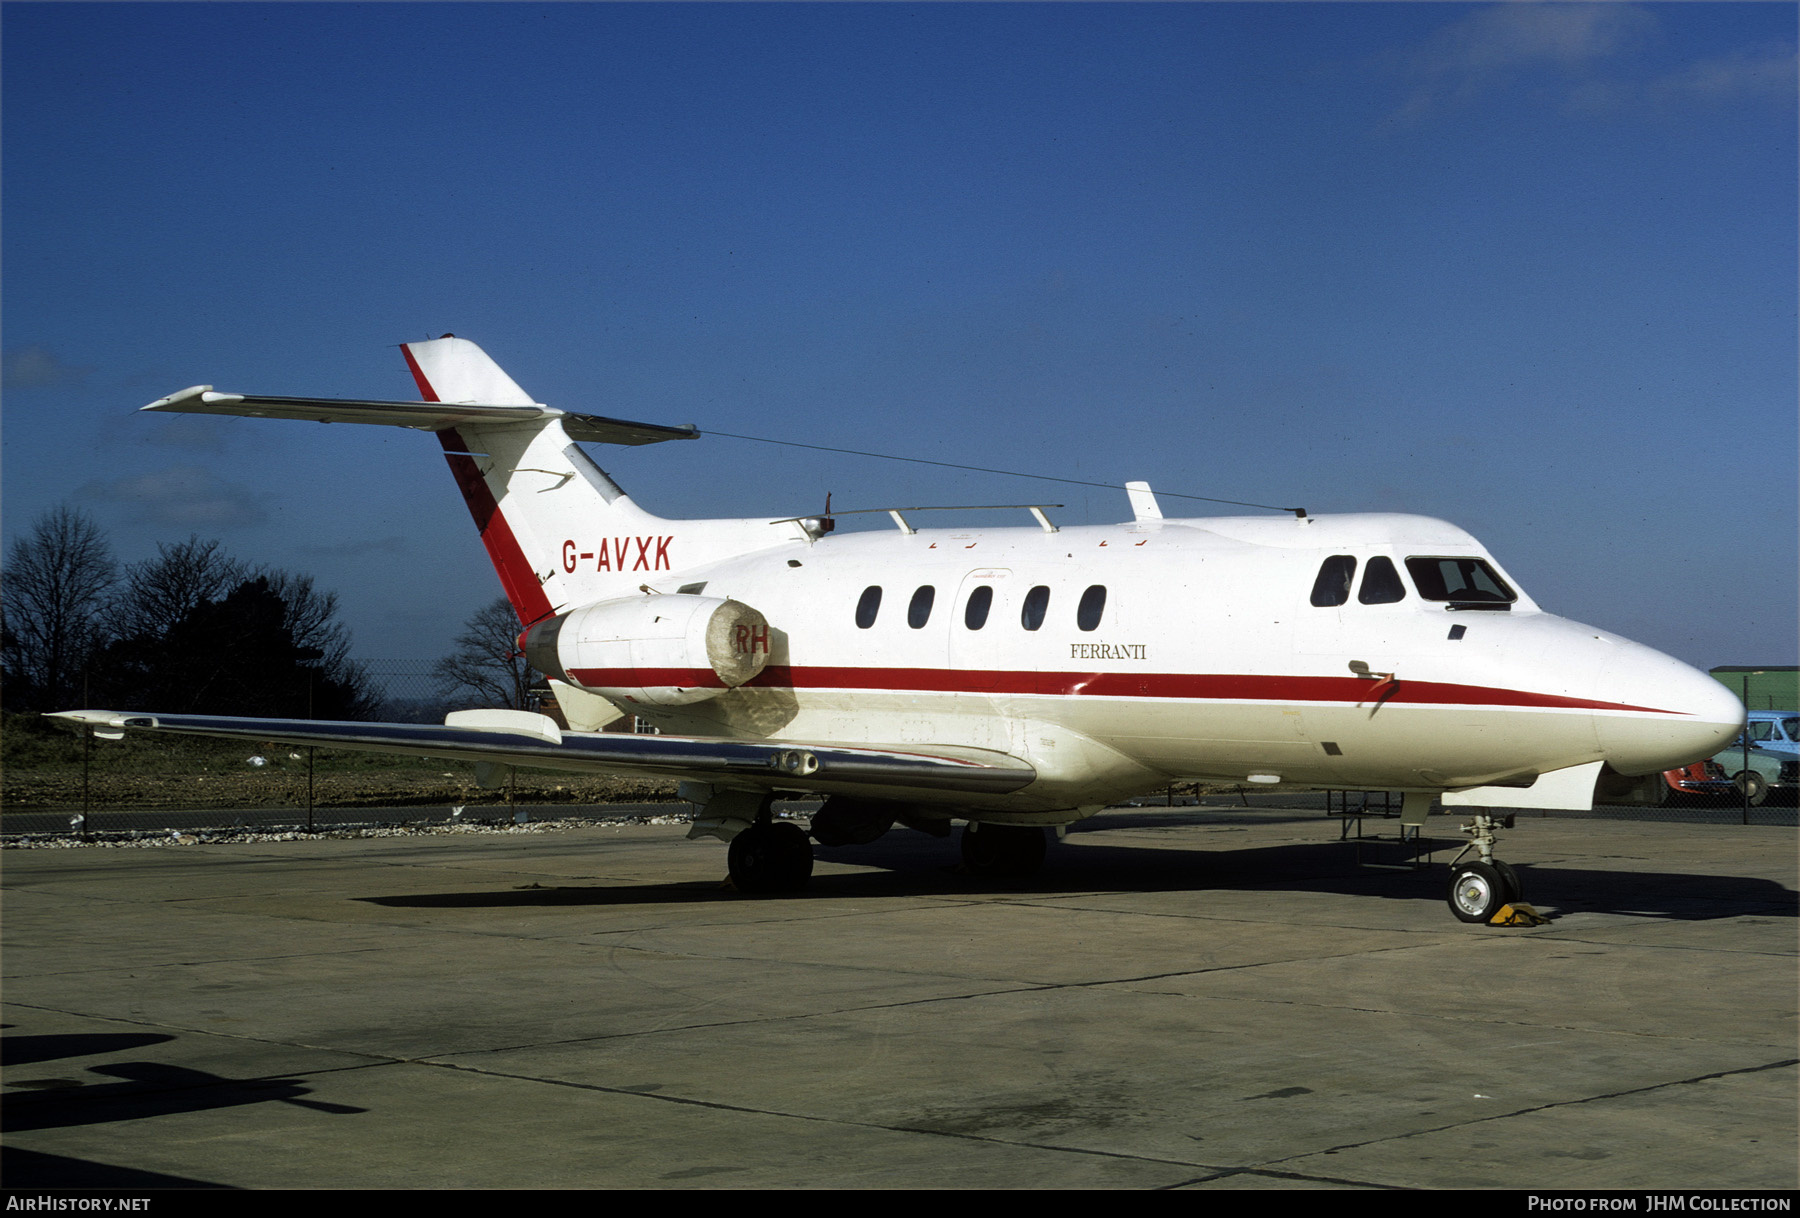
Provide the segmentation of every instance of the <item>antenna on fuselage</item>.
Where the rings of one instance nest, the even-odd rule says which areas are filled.
[[[1161,521],[1164,517],[1150,484],[1146,481],[1132,481],[1124,483],[1136,522]]]

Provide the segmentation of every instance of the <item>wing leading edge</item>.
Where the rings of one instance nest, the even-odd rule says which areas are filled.
[[[756,789],[871,794],[879,789],[1004,794],[1024,788],[1038,777],[1032,765],[1002,752],[962,747],[853,745],[800,741],[748,741],[675,736],[561,731],[545,717],[515,712],[507,714],[473,713],[464,725],[446,725],[297,720],[79,710],[51,715],[113,739],[132,729],[376,752],[409,754],[555,770],[683,779]]]

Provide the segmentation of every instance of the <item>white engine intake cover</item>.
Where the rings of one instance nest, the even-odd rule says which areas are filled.
[[[661,705],[679,705],[703,701],[754,679],[769,661],[771,630],[760,611],[734,600],[683,594],[641,595],[597,603],[533,626],[525,635],[525,651],[532,666],[552,677],[611,698]]]

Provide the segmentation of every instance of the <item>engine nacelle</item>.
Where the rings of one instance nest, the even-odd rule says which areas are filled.
[[[533,625],[521,638],[529,664],[547,675],[613,699],[660,705],[682,705],[707,700],[756,678],[770,659],[770,629],[760,611],[734,600],[683,594],[633,596],[597,603]]]

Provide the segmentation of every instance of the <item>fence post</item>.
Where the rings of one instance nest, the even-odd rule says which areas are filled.
[[[1748,776],[1750,772],[1749,755],[1750,747],[1748,722],[1742,730],[1743,758],[1743,773]],[[1742,824],[1748,826],[1750,818],[1749,782],[1748,777],[1742,787]],[[1749,674],[1745,673],[1743,677],[1743,701],[1748,707]]]
[[[307,828],[309,833],[315,832],[314,758],[316,747],[309,744],[307,752],[308,768],[308,781]],[[313,671],[309,666],[308,671],[308,700],[307,717],[309,721],[314,718]]]
[[[83,803],[82,826],[84,838],[91,838],[92,829],[91,820],[90,772],[92,745],[94,730],[90,726],[82,732],[84,742],[83,759]],[[87,664],[83,667],[83,706],[90,705],[89,680],[90,668]]]

